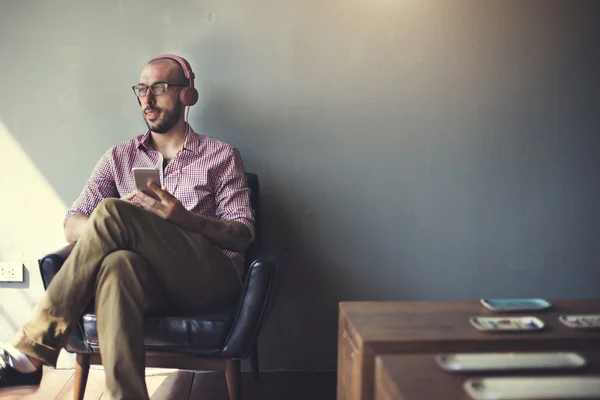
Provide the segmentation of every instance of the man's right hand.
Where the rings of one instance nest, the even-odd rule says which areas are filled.
[[[136,199],[136,192],[132,192],[132,193],[126,195],[122,197],[121,196],[121,200],[127,201],[137,206],[142,207],[142,205]]]
[[[68,243],[72,243],[78,240],[82,233],[89,218],[89,217],[83,215],[77,214],[73,215],[67,220],[64,231],[65,237]]]
[[[135,193],[137,192],[133,192],[121,197],[121,200],[130,201],[128,202],[136,203],[133,201],[135,198]]]
[[[81,235],[88,221],[89,217],[82,215],[73,215],[67,220],[64,231],[67,242],[70,243],[77,241]],[[137,206],[142,207],[138,202],[135,202],[135,191],[122,197],[121,196],[121,200],[129,202]]]

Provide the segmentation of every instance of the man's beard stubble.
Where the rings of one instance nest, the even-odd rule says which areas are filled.
[[[148,106],[143,111],[143,116],[148,128],[153,132],[163,134],[171,130],[177,123],[181,115],[182,111],[182,104],[178,103],[174,108],[170,110],[166,110],[161,108]],[[146,119],[145,112],[149,110],[154,110],[158,111],[162,113],[162,119],[151,122]]]

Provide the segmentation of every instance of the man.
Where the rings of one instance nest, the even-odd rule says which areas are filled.
[[[110,399],[148,399],[144,378],[143,314],[151,310],[170,309],[201,309],[229,302],[239,292],[244,263],[243,254],[254,237],[254,219],[240,154],[234,147],[206,136],[196,134],[184,119],[184,109],[197,101],[197,93],[193,86],[193,74],[186,60],[173,55],[163,55],[154,59],[143,68],[139,83],[133,87],[148,128],[147,132],[111,148],[99,161],[85,187],[65,217],[65,236],[69,242],[77,242],[72,252],[35,308],[31,320],[22,327],[11,344],[0,347],[0,393],[12,393],[39,386],[43,365],[55,366],[60,349],[65,346],[74,325],[89,302],[94,298],[100,347],[106,378],[106,393]],[[162,188],[149,182],[148,186],[158,197],[158,201],[136,189],[132,173],[134,167],[159,167]]]

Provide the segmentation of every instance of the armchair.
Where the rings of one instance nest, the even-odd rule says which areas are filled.
[[[251,190],[251,204],[256,213],[256,240],[246,252],[246,272],[238,300],[229,308],[189,314],[155,315],[146,316],[144,320],[144,340],[146,351],[146,366],[151,367],[161,367],[191,369],[225,369],[230,400],[241,400],[241,360],[249,357],[254,378],[259,379],[259,364],[257,338],[273,307],[279,286],[288,249],[276,247],[263,249],[261,245],[259,214],[259,182],[256,174],[246,173],[248,184]],[[69,339],[66,350],[76,354],[76,363],[74,393],[74,400],[83,400],[90,364],[101,364],[93,301],[82,316]],[[75,245],[71,244],[56,252],[46,255],[38,262],[44,286],[46,288],[69,255]]]

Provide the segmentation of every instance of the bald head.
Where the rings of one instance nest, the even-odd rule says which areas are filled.
[[[186,77],[183,69],[180,64],[176,61],[171,59],[164,58],[151,61],[146,65],[145,69],[151,66],[155,66],[163,69],[169,78],[168,83],[174,84],[187,85],[188,81]]]

